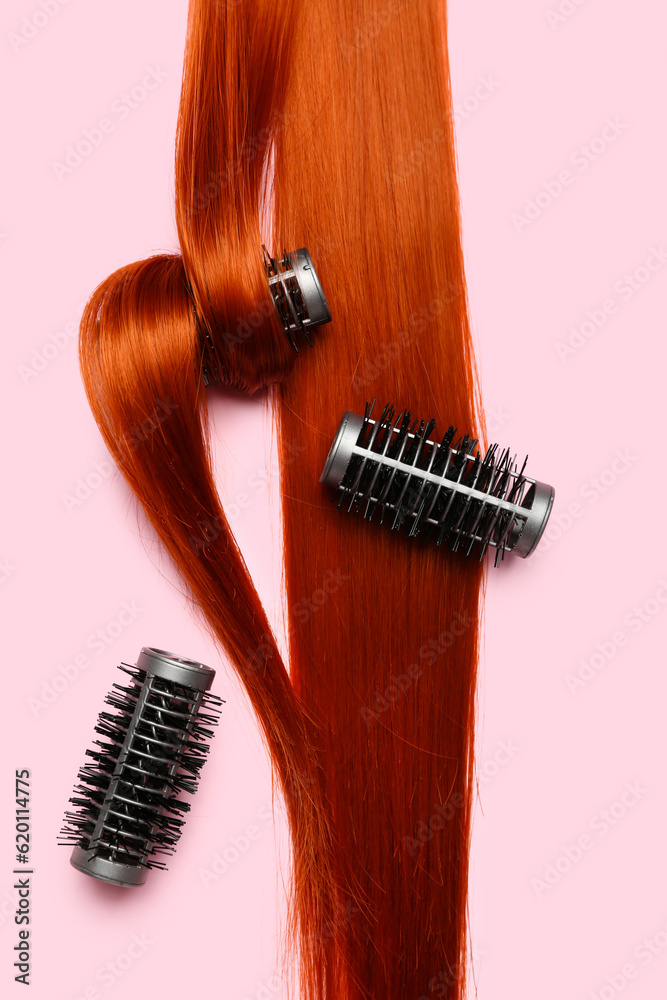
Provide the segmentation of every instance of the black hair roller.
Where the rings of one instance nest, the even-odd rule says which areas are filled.
[[[393,530],[404,529],[409,537],[423,535],[448,548],[482,560],[490,548],[495,550],[495,565],[510,551],[524,558],[534,551],[548,523],[555,493],[553,487],[525,476],[525,460],[520,468],[508,448],[502,451],[492,444],[482,457],[477,440],[464,435],[455,441],[456,431],[450,426],[442,440],[431,440],[436,421],[414,420],[407,409],[397,415],[393,406],[387,405],[378,421],[371,419],[373,404],[367,404],[364,416],[349,411],[344,414],[332,444],[320,480],[336,489],[337,507],[347,506],[348,513],[360,513],[370,522],[377,512],[380,523],[388,523]]]
[[[209,750],[207,741],[213,736],[223,701],[208,692],[216,672],[210,667],[156,648],[142,647],[136,666],[122,664],[119,669],[129,677],[125,684],[114,684],[105,701],[115,712],[101,711],[95,730],[102,738],[86,754],[92,760],[79,770],[79,782],[70,801],[77,809],[67,812],[60,836],[61,844],[73,846],[71,865],[90,876],[120,886],[136,886],[144,883],[150,868],[166,868],[161,858],[174,852],[190,804],[179,796],[184,792],[191,796],[196,792],[199,774]]]
[[[295,353],[299,353],[299,343],[302,338],[312,347],[312,335],[316,328],[331,321],[331,313],[308,248],[303,247],[291,252],[284,249],[282,256],[272,257],[262,245],[263,262],[269,290],[275,309],[288,341]],[[211,383],[223,381],[223,370],[215,348],[213,339],[204,325],[200,323],[200,335],[202,343],[202,373],[204,385],[208,387]]]

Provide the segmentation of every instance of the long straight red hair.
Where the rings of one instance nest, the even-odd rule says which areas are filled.
[[[291,904],[286,943],[296,951],[306,1000],[325,995],[333,976],[320,945],[336,922],[337,893],[333,892],[328,811],[323,800],[316,728],[293,688],[267,618],[228,523],[214,484],[208,445],[206,396],[201,363],[225,385],[251,393],[285,377],[294,361],[270,297],[262,262],[260,220],[262,190],[288,69],[289,44],[294,32],[294,16],[271,2],[219,4],[193,0],[190,10],[176,155],[176,216],[183,255],[158,255],[120,269],[96,288],[83,314],[80,333],[80,364],[88,399],[109,450],[187,586],[198,611],[222,647],[256,711],[288,817],[292,844]],[[257,315],[260,323],[248,328],[247,318]],[[147,426],[153,430],[147,435],[136,430]]]
[[[471,432],[480,424],[464,283],[443,8],[437,0],[358,0],[220,3],[191,0],[177,143],[176,210],[181,256],[163,255],[120,269],[95,291],[81,321],[81,364],[86,391],[107,445],[252,700],[287,808],[292,840],[292,907],[287,939],[298,951],[302,1000],[461,997],[465,986],[467,881],[473,762],[474,704],[481,567],[336,513],[317,479],[341,414],[375,396]],[[289,674],[218,498],[211,470],[202,364],[223,383],[250,394],[277,381],[276,413],[280,432],[290,659]],[[271,304],[261,258],[262,213],[269,213],[277,247],[310,246],[334,316],[311,352],[295,361]],[[330,591],[310,615],[298,613],[305,597]],[[148,438],[133,432],[147,420],[156,426]],[[274,175],[273,206],[267,181]]]
[[[468,433],[480,428],[463,265],[443,2],[387,3],[383,0],[326,0],[303,7],[292,58],[285,109],[288,125],[277,138],[275,183],[277,228],[283,243],[329,241],[332,250],[319,265],[335,323],[280,387],[280,431],[283,443],[299,450],[300,462],[283,462],[283,498],[288,609],[320,587],[331,569],[344,581],[315,615],[290,617],[292,683],[327,738],[322,757],[335,846],[335,870],[348,910],[345,947],[351,963],[336,996],[351,1000],[460,997],[465,989],[467,876],[473,782],[474,719],[481,566],[337,511],[318,479],[340,418],[347,409],[363,414],[366,401],[390,402]],[[313,154],[304,164],[291,154],[307,143]]]

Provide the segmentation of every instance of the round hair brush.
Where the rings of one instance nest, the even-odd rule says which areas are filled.
[[[272,301],[289,343],[295,352],[299,353],[299,337],[303,336],[307,343],[312,346],[311,333],[319,326],[330,322],[332,317],[318,276],[308,250],[304,247],[290,253],[284,249],[282,257],[272,258],[266,248],[262,245],[263,262]],[[202,372],[204,384],[207,388],[213,382],[222,380],[221,366],[212,336],[202,324],[200,328],[203,351]],[[226,337],[227,341],[235,344],[236,338],[227,332]]]
[[[520,470],[508,449],[500,451],[494,443],[482,458],[476,440],[463,435],[454,443],[456,432],[451,425],[440,442],[430,439],[436,421],[414,420],[408,410],[396,416],[394,406],[387,405],[378,421],[370,419],[374,404],[367,404],[364,417],[349,411],[344,414],[319,480],[337,489],[339,509],[347,501],[349,513],[361,512],[369,522],[378,510],[380,523],[387,521],[395,531],[404,528],[410,538],[422,533],[435,539],[435,543],[483,559],[489,548],[496,549],[495,565],[511,550],[523,558],[533,553],[545,529],[553,504],[554,488],[525,476],[525,460]]]
[[[311,347],[310,332],[318,326],[330,322],[332,317],[317,274],[308,250],[304,247],[290,253],[284,249],[282,260],[270,256],[266,248],[262,246],[265,267],[270,291],[273,298],[275,307],[289,341],[296,353],[299,349],[297,335],[301,333]]]
[[[115,684],[104,701],[117,711],[100,713],[95,731],[105,739],[95,741],[96,749],[85,751],[94,763],[85,764],[78,774],[79,782],[70,801],[78,809],[67,813],[60,836],[62,845],[74,845],[70,861],[75,868],[98,879],[121,886],[142,885],[150,868],[166,868],[158,856],[173,854],[190,804],[177,796],[182,792],[195,794],[200,770],[209,750],[206,740],[212,738],[223,700],[208,692],[216,672],[204,665],[155,648],[142,648],[136,667],[123,664],[119,668],[130,677],[128,685]]]

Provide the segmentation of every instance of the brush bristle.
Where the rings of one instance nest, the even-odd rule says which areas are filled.
[[[164,863],[155,856],[173,853],[183,826],[182,816],[190,809],[189,803],[178,797],[181,792],[195,794],[199,773],[209,749],[206,740],[212,737],[222,702],[219,697],[178,684],[124,663],[119,668],[130,676],[129,685],[115,684],[105,701],[115,712],[101,711],[95,730],[103,739],[94,741],[96,748],[85,751],[92,761],[81,768],[71,802],[77,810],[67,812],[60,837],[62,844],[95,851],[96,857],[126,865],[165,868]]]
[[[284,248],[282,260],[271,257],[263,245],[264,264],[271,292],[278,315],[294,352],[299,353],[299,345],[297,333],[303,336],[312,348],[312,343],[307,327],[308,311],[296,276],[292,272],[291,255]]]
[[[410,538],[421,534],[450,549],[483,559],[490,546],[496,548],[496,565],[512,549],[521,533],[528,512],[521,514],[521,506],[530,482],[524,475],[525,461],[520,470],[508,449],[500,452],[497,445],[491,445],[482,458],[477,441],[465,435],[457,439],[454,427],[450,426],[440,442],[429,439],[435,428],[435,421],[412,420],[411,413],[405,410],[396,417],[394,407],[387,405],[378,421],[371,420],[371,404],[366,407],[363,425],[357,444],[366,454],[353,454],[341,483],[338,504],[370,521],[379,509],[379,523],[387,522],[393,531],[404,529]]]

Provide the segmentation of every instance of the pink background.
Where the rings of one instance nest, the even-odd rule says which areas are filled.
[[[667,968],[664,621],[667,604],[667,548],[661,523],[666,476],[659,442],[664,424],[664,303],[667,251],[664,43],[667,17],[655,0],[507,0],[451,0],[450,34],[468,281],[491,438],[530,454],[530,473],[557,486],[550,532],[537,556],[489,573],[480,697],[479,788],[472,857],[471,913],[475,976],[480,1000],[652,999],[666,994]],[[9,996],[22,995],[13,981],[13,769],[32,769],[33,866],[33,998],[199,996],[251,1000],[284,995],[283,972],[276,959],[286,852],[283,819],[272,824],[270,771],[252,715],[225,663],[190,614],[178,583],[147,531],[141,531],[126,486],[112,470],[81,388],[73,336],[81,305],[96,283],[118,266],[156,250],[174,247],[172,160],[187,2],[47,0],[48,18],[35,0],[6,0],[0,18],[4,153],[0,222],[4,508],[0,552],[6,688],[1,766],[0,979]],[[135,892],[110,889],[75,873],[54,838],[117,662],[135,659],[143,644],[155,644],[207,662],[219,670],[214,689],[228,700],[213,751],[171,870]],[[274,617],[279,606],[279,540],[276,492],[248,489],[251,475],[275,468],[269,420],[260,402],[241,401],[214,407],[219,482],[250,569]],[[52,164],[105,117],[112,125],[89,156],[58,180]],[[87,664],[43,708],[36,704],[66,666],[83,653]],[[131,108],[121,102],[151,68],[153,89]],[[234,861],[206,887],[202,875],[223,852]],[[96,487],[75,507],[66,500],[90,476]],[[250,506],[235,512],[235,497],[251,492]],[[109,630],[99,650],[90,645],[98,629]],[[133,612],[115,625],[124,602]]]

